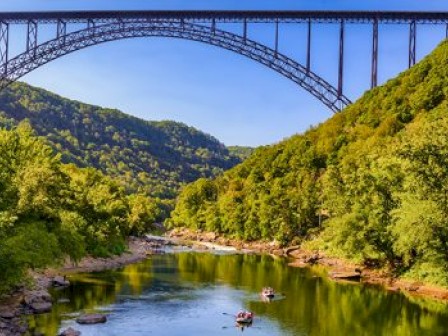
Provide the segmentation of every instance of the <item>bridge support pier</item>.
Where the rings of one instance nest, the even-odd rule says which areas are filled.
[[[65,21],[61,19],[60,18],[57,22],[57,38],[64,37],[67,33],[67,31],[66,26],[67,26]]]
[[[307,41],[307,53],[306,66],[307,72],[310,72],[311,68],[311,44],[312,32],[311,19],[308,19]]]
[[[243,35],[244,43],[246,43],[247,39],[247,19],[244,19],[243,28]]]
[[[338,82],[338,95],[339,97],[343,95],[343,87],[344,67],[344,34],[345,36],[344,29],[344,20],[341,20],[340,24],[339,41],[339,61]]]
[[[276,20],[275,27],[275,57],[277,57],[278,53],[278,48],[279,44],[278,39],[279,41],[279,22],[280,21]]]
[[[27,39],[26,48],[27,52],[31,51],[32,49],[35,53],[37,47],[38,39],[38,25],[37,21],[33,20],[29,20],[27,26]]]
[[[371,77],[371,88],[373,88],[377,86],[378,71],[378,22],[376,19],[373,24],[373,31],[372,52],[372,56]]]
[[[410,23],[409,32],[409,68],[411,68],[416,62],[416,45],[417,31],[416,24],[415,20]]]
[[[211,26],[211,31],[214,36],[216,32],[216,20],[214,19],[212,19]]]

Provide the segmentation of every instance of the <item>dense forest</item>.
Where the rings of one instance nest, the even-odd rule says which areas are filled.
[[[244,162],[215,179],[201,179],[185,187],[178,198],[177,205],[168,223],[171,227],[184,226],[194,229],[212,231],[244,240],[276,240],[283,244],[302,243],[305,248],[323,251],[328,254],[391,269],[399,276],[448,286],[448,42],[444,42],[432,53],[415,66],[384,85],[365,93],[361,99],[323,123],[276,145],[259,148]]]
[[[40,268],[57,263],[67,256],[76,261],[88,254],[102,257],[122,253],[125,249],[125,237],[150,231],[154,223],[163,221],[172,206],[172,199],[182,185],[202,177],[215,176],[234,166],[250,154],[252,149],[247,147],[233,147],[233,154],[222,144],[212,137],[184,124],[169,121],[149,122],[125,114],[119,111],[101,108],[66,99],[41,89],[35,88],[23,83],[14,83],[0,94],[0,294],[8,291],[23,280],[28,269]]]
[[[228,149],[230,154],[234,156],[238,157],[243,161],[249,157],[253,152],[256,149],[252,147],[242,146],[228,146],[227,149]]]
[[[0,125],[10,128],[26,118],[39,136],[43,136],[53,149],[62,154],[61,159],[63,163],[73,163],[80,167],[95,167],[107,175],[113,177],[130,192],[143,192],[151,196],[162,198],[174,198],[181,185],[199,178],[215,176],[241,162],[241,157],[246,157],[251,151],[247,148],[240,148],[233,154],[215,138],[183,124],[170,121],[145,121],[125,114],[117,110],[106,109],[66,99],[42,89],[35,88],[23,83],[15,83],[0,93]]]
[[[43,140],[35,135],[29,123],[23,122],[12,130],[0,129],[0,294],[9,290],[23,279],[27,269],[41,268],[49,265],[53,265],[68,255],[74,262],[87,254],[101,257],[122,253],[125,249],[125,238],[130,235],[134,235],[146,232],[151,229],[154,222],[160,220],[160,207],[157,201],[143,194],[127,195],[120,183],[106,176],[94,168],[79,168],[72,164],[62,164],[59,154],[55,155],[53,149]]]

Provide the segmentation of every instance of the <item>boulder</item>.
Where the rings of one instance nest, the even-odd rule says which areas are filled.
[[[316,264],[320,258],[319,254],[314,254],[310,256],[305,258],[305,262],[309,264]]]
[[[406,287],[404,288],[408,291],[415,292],[413,291],[418,291],[421,285],[421,283],[417,282],[413,282],[415,283],[412,283]]]
[[[215,234],[217,233],[212,232],[208,232],[203,235],[203,239],[206,241],[212,242],[216,241],[217,237],[219,237]]]
[[[52,298],[50,294],[45,290],[40,290],[36,291],[29,291],[24,294],[23,302],[27,305],[31,305],[32,303],[47,302],[52,302]]]
[[[50,302],[34,302],[36,303],[31,303],[29,306],[33,313],[38,314],[50,312],[52,308],[52,303]]]
[[[285,248],[285,254],[289,256],[295,257],[296,255],[299,256],[304,252],[300,250],[300,246],[296,245],[297,246],[292,246]]]
[[[272,249],[270,253],[276,256],[282,256],[284,253],[283,249]]]
[[[52,305],[52,298],[50,294],[45,290],[40,290],[36,291],[27,291],[24,295],[22,302],[24,305],[26,312],[30,313],[35,314],[45,313],[51,311]]]
[[[60,287],[66,287],[70,285],[70,283],[69,281],[64,278],[66,277],[60,276],[55,276],[52,281],[53,286]]]
[[[70,327],[69,328],[65,330],[61,333],[60,332],[59,336],[80,336],[81,334],[81,332],[74,329]]]
[[[349,271],[345,271],[340,272],[331,272],[330,274],[331,278],[335,279],[348,280],[360,280],[361,276],[361,273],[354,271],[353,272]]]
[[[76,322],[80,324],[93,324],[104,323],[108,320],[107,319],[106,315],[100,314],[86,314],[76,319]]]
[[[25,323],[24,325],[20,325],[17,329],[17,332],[20,334],[25,334],[28,330],[28,324]]]
[[[7,319],[13,319],[17,315],[15,310],[11,309],[6,310],[6,309],[4,310],[0,310],[0,318]]]

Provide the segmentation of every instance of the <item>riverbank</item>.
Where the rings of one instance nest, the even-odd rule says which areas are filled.
[[[7,297],[3,297],[0,301],[0,336],[11,336],[24,335],[28,330],[28,326],[26,320],[26,315],[44,313],[50,311],[52,307],[51,296],[48,291],[52,287],[63,286],[70,285],[65,276],[73,273],[94,272],[121,267],[125,265],[138,262],[148,257],[159,245],[144,238],[132,238],[128,238],[128,250],[121,255],[108,258],[100,258],[86,257],[76,264],[74,264],[68,260],[59,268],[55,268],[47,269],[41,272],[30,272],[29,277],[29,283],[20,285],[16,291]]]
[[[427,285],[393,278],[388,272],[350,263],[344,260],[329,257],[317,252],[301,250],[299,246],[281,247],[274,242],[244,242],[219,236],[213,233],[195,232],[184,229],[177,229],[167,233],[165,240],[156,237],[130,238],[128,242],[128,251],[121,255],[110,258],[98,258],[86,257],[75,265],[69,262],[60,267],[30,274],[31,285],[22,286],[15,293],[0,301],[0,336],[24,335],[28,330],[26,315],[47,312],[51,310],[51,297],[48,291],[50,287],[67,285],[65,276],[75,273],[94,272],[116,268],[141,261],[165,245],[185,245],[197,250],[211,250],[234,251],[245,253],[264,253],[291,258],[290,267],[306,267],[317,264],[328,267],[328,275],[335,279],[355,276],[362,283],[381,285],[388,291],[403,291],[417,296],[428,297],[448,301],[448,290]]]
[[[229,247],[233,247],[241,251],[249,251],[253,253],[266,253],[278,256],[284,256],[292,259],[288,266],[295,267],[306,267],[318,264],[328,267],[328,276],[336,280],[353,279],[359,280],[362,283],[382,286],[386,290],[396,292],[400,291],[415,296],[426,297],[444,301],[448,303],[448,289],[431,285],[416,281],[403,280],[395,277],[390,271],[356,264],[343,259],[330,257],[318,251],[306,251],[297,246],[280,247],[276,242],[245,242],[226,238],[210,232],[194,232],[190,230],[177,228],[167,233],[169,238],[179,241],[195,241],[203,244],[215,244]]]

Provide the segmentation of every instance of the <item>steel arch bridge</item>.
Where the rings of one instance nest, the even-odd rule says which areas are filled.
[[[378,24],[409,24],[409,68],[416,63],[417,24],[444,24],[448,38],[448,13],[412,12],[324,12],[302,11],[89,11],[84,12],[20,12],[0,13],[0,90],[25,75],[49,62],[75,51],[106,42],[128,38],[145,37],[165,37],[185,39],[213,45],[241,54],[270,68],[296,83],[314,96],[334,112],[340,111],[352,102],[344,95],[343,90],[345,25],[353,23],[372,24],[372,54],[371,87],[377,86],[378,64]],[[339,24],[339,46],[338,83],[336,87],[311,70],[311,48],[312,24]],[[279,51],[279,25],[284,23],[293,24],[305,24],[307,28],[307,56],[305,66]],[[270,47],[248,37],[248,25],[255,23],[275,24],[274,46]],[[25,50],[10,56],[10,29],[20,25],[26,25],[26,33],[24,37]],[[54,36],[39,42],[39,29],[40,25],[52,25],[55,30]],[[241,25],[241,35],[216,26],[224,23],[236,23]]]

